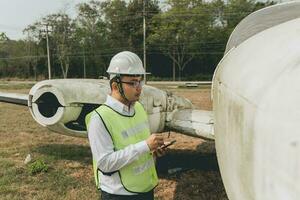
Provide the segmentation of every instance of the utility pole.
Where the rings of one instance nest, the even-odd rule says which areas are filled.
[[[83,48],[83,60],[84,74],[84,78],[86,78],[86,66],[85,53],[85,48]]]
[[[173,46],[173,57],[174,55],[173,64],[173,81],[177,81],[175,79],[175,59],[174,61],[175,57],[175,49]]]
[[[146,0],[143,0],[143,53],[144,67],[145,71],[147,71],[146,68],[147,70],[146,61],[146,10],[145,8],[146,4]],[[147,80],[146,77],[146,73],[144,76],[145,84]]]
[[[48,65],[48,77],[50,81],[51,78],[51,66],[50,57],[49,42],[49,37],[48,32],[49,32],[48,28],[48,24],[45,24],[46,28],[46,30],[44,31],[42,31],[46,33],[46,37],[47,51]]]
[[[86,78],[86,65],[85,50],[85,41],[82,37],[82,41],[81,39],[80,44],[82,45],[83,51],[83,77]]]

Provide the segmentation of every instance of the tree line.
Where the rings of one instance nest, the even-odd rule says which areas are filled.
[[[42,79],[48,78],[47,39],[49,50],[52,78],[97,78],[101,76],[106,76],[106,70],[113,55],[125,49],[137,53],[143,61],[143,21],[145,17],[146,33],[146,61],[147,71],[153,75],[149,78],[184,79],[191,79],[204,80],[210,78],[217,64],[222,57],[228,38],[236,25],[247,15],[261,8],[274,4],[274,2],[258,2],[251,0],[229,0],[225,2],[221,0],[206,1],[196,0],[168,0],[164,1],[152,0],[108,0],[104,1],[92,1],[76,5],[76,17],[72,18],[64,12],[55,13],[48,15],[36,22],[27,26],[24,30],[25,39],[15,40],[8,38],[4,32],[0,33],[0,77],[12,77]]]

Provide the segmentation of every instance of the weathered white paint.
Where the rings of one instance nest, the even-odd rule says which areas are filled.
[[[81,115],[83,106],[87,104],[104,104],[106,97],[110,92],[110,88],[107,80],[70,79],[58,80],[48,80],[37,83],[29,92],[29,105],[30,111],[34,119],[40,124],[56,132],[69,135],[80,136],[86,137],[86,131],[79,131],[68,127],[64,124],[77,119]],[[213,127],[211,111],[202,111],[193,109],[192,103],[186,98],[176,96],[171,93],[146,85],[143,89],[140,99],[148,115],[151,132],[161,132],[169,130],[179,131],[188,135],[210,139],[214,139],[214,137],[211,133]],[[43,115],[40,107],[42,103],[41,98],[42,100],[44,94],[53,94],[57,100],[57,110],[53,115],[49,116]],[[47,107],[51,107],[51,101]]]
[[[222,177],[229,199],[234,200],[295,200],[300,198],[300,95],[300,18],[296,18],[261,31],[231,49],[224,57],[218,67],[213,80],[213,106],[214,112],[216,145],[218,160]]]
[[[13,93],[8,93],[0,92],[0,102],[14,103],[14,104],[25,105],[27,106],[28,104],[28,96],[27,94]]]
[[[200,110],[186,109],[184,110],[179,110],[173,113],[172,118],[172,120],[166,123],[166,126],[171,130],[176,130],[176,131],[187,135],[194,136],[202,137],[202,138],[214,140],[215,139],[213,129],[213,115],[211,111]]]
[[[236,46],[237,46],[249,38],[260,32],[277,25],[294,19],[300,17],[300,6],[299,2],[295,2],[291,1],[283,4],[280,4],[264,8],[253,13],[252,13],[244,19],[236,26],[229,39],[227,43],[225,53],[227,53],[231,49]]]

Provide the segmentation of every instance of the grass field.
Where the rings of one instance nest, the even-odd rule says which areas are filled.
[[[94,180],[92,172],[91,153],[87,139],[83,138],[77,138],[56,134],[37,124],[32,118],[27,107],[18,106],[4,103],[0,103],[0,200],[35,199],[95,199],[99,198],[99,194],[94,185]],[[169,153],[158,162],[159,177],[160,179],[158,187],[155,190],[156,199],[214,199],[216,200],[227,199],[218,169],[213,142],[206,142],[200,139],[190,137],[175,133],[171,133],[171,138],[177,139],[177,143],[170,149]],[[209,88],[199,88],[197,89],[172,89],[175,94],[182,95],[188,97],[198,108],[210,110],[211,106]],[[32,84],[21,83],[12,85],[8,84],[0,84],[0,91],[5,91],[21,93],[27,93],[32,85]],[[48,168],[47,172],[32,174],[32,167],[28,164],[24,164],[24,160],[29,153],[32,157],[32,161],[43,161]],[[184,169],[180,172],[173,174],[168,174],[166,170],[177,167]]]

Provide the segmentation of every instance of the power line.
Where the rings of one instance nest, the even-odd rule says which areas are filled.
[[[124,47],[119,47],[107,48],[103,51],[106,53],[98,53],[98,51],[79,51],[72,53],[66,55],[69,56],[83,56],[84,54],[88,56],[101,55],[114,55],[116,51],[121,51],[125,49],[132,49],[132,48],[136,51],[140,51],[140,53],[143,49],[141,46],[140,48],[128,46],[122,46]],[[158,48],[161,47],[161,48],[168,47],[175,47],[179,45],[189,45],[193,44],[195,45],[197,44],[202,45],[206,45],[205,47],[211,48],[216,47],[222,47],[226,45],[226,43],[216,42],[185,42],[181,43],[177,43],[159,44],[154,44],[150,46]],[[11,57],[0,57],[0,60],[5,60],[9,59],[10,60],[17,59],[21,59],[40,58],[44,58],[48,56],[46,55],[25,55],[27,56]],[[59,52],[54,54],[50,54],[53,56],[60,56]]]
[[[32,55],[28,55],[26,56],[12,57],[0,57],[0,60],[14,60],[23,59],[38,58],[44,58],[48,56],[46,55],[37,55],[39,56],[35,55],[34,56]]]
[[[146,12],[146,16],[157,16],[163,18],[180,17],[185,17],[200,16],[204,16],[211,13],[213,11],[209,11],[206,13],[193,13],[189,12],[183,13],[163,13],[147,14],[147,10]],[[106,17],[104,21],[109,21],[113,22],[124,21],[143,18],[143,16],[141,15],[127,15],[121,16],[123,15],[119,15],[115,17],[117,18],[119,17],[121,18],[122,16],[122,19],[114,19],[112,20],[107,18]],[[218,16],[222,15],[227,16],[233,15],[231,16],[245,14],[247,15],[253,12],[225,12],[223,13],[217,13],[219,14]]]
[[[9,57],[3,58],[5,57],[0,58],[0,60],[13,60],[28,59],[47,58],[47,55],[26,55],[28,56],[13,57]],[[213,55],[220,54],[224,54],[224,52],[213,51],[211,52],[205,51],[207,52],[198,52],[186,51],[188,52],[181,53],[177,53],[175,52],[174,54],[179,55],[177,54],[184,55],[205,55],[209,54]],[[85,54],[86,55],[84,56],[103,57],[110,57],[116,54],[114,53],[99,53],[97,54]],[[83,57],[84,55],[84,54],[69,54],[66,56],[73,57]],[[164,55],[166,54],[162,52],[148,51],[147,54],[157,54]],[[140,53],[144,50],[140,49],[135,52],[140,52]],[[58,56],[61,54],[55,54],[52,56]],[[171,53],[173,54],[173,52]]]
[[[224,52],[192,52],[178,53],[174,52],[176,53],[171,52],[171,54],[180,55],[220,55],[222,54],[223,56]],[[147,52],[150,54],[156,54],[165,55],[165,53],[157,52]]]
[[[204,16],[203,15],[211,14],[215,10],[208,10],[204,11],[196,12],[195,11],[175,12],[169,12],[171,11],[163,12],[149,11],[145,11],[145,15],[148,16],[157,16],[162,18],[181,17]],[[135,12],[137,13],[131,14],[119,14],[113,17],[116,18],[122,18],[120,19],[115,19],[107,17],[104,18],[104,21],[117,22],[126,21],[135,19],[139,19],[143,18],[143,12]],[[234,15],[249,14],[253,12],[251,11],[249,12],[224,12],[220,14],[226,16]]]
[[[178,42],[180,43],[175,43],[161,44],[162,43],[158,44],[152,44],[151,46],[175,46],[183,45],[194,44],[200,44],[207,45],[205,44],[216,45],[224,45],[227,43],[217,42],[180,42],[182,43]]]

